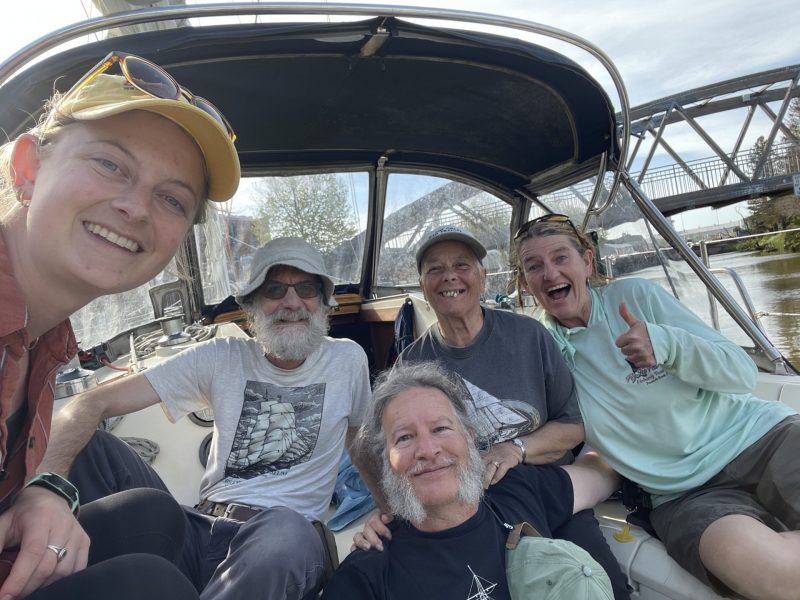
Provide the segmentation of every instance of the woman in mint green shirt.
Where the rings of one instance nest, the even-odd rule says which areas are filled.
[[[721,593],[736,592],[750,598],[796,598],[800,581],[800,470],[791,464],[800,449],[800,422],[795,412],[781,403],[753,398],[757,369],[745,352],[702,321],[660,286],[636,277],[607,283],[596,274],[593,245],[564,215],[548,215],[525,224],[514,237],[520,285],[535,296],[545,315],[540,319],[556,339],[578,387],[587,440],[620,474],[640,485],[652,497],[651,523],[671,554],[681,565]]]

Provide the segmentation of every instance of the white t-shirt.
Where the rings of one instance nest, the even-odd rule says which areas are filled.
[[[201,499],[226,503],[232,502],[261,507],[286,506],[312,519],[320,519],[330,504],[347,428],[359,426],[371,398],[366,355],[359,345],[350,340],[325,338],[320,346],[300,367],[290,370],[280,369],[267,360],[262,347],[255,339],[217,338],[197,345],[146,371],[145,375],[158,394],[168,417],[174,421],[191,412],[210,407],[214,412],[214,436],[200,490]]]

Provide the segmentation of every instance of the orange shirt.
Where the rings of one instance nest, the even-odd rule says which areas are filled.
[[[56,372],[77,352],[77,346],[70,322],[66,320],[44,334],[30,351],[27,396],[27,414],[22,428],[12,448],[7,448],[8,435],[7,420],[11,415],[11,405],[13,394],[23,374],[20,363],[30,342],[26,327],[28,319],[28,313],[21,293],[14,278],[5,243],[0,235],[0,511],[5,510],[23,484],[33,476],[45,453],[49,437],[54,398],[54,384]]]

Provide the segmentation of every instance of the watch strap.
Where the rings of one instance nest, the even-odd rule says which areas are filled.
[[[512,438],[510,441],[520,449],[522,454],[521,461],[520,465],[525,463],[526,453],[526,449],[524,443],[521,438]]]
[[[68,504],[73,514],[77,516],[79,511],[80,503],[78,490],[72,483],[57,473],[49,472],[44,472],[38,474],[26,483],[25,487],[34,486],[43,487],[62,497]]]

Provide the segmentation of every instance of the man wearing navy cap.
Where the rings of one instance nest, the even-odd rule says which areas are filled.
[[[402,364],[424,361],[437,361],[463,378],[470,395],[470,408],[475,418],[477,439],[485,466],[484,485],[488,487],[498,483],[519,465],[562,465],[574,462],[573,449],[584,440],[584,429],[573,378],[552,336],[536,320],[524,315],[483,307],[480,300],[487,280],[482,262],[488,251],[470,231],[452,226],[441,226],[430,231],[416,250],[416,260],[423,294],[438,320],[401,353],[398,362]],[[617,600],[628,600],[627,583],[591,511],[585,510],[566,520],[553,533],[554,537],[570,540],[588,551],[609,574]],[[355,544],[363,549],[379,543],[371,527],[380,535],[388,532],[379,519],[372,518],[363,534],[356,534]]]

